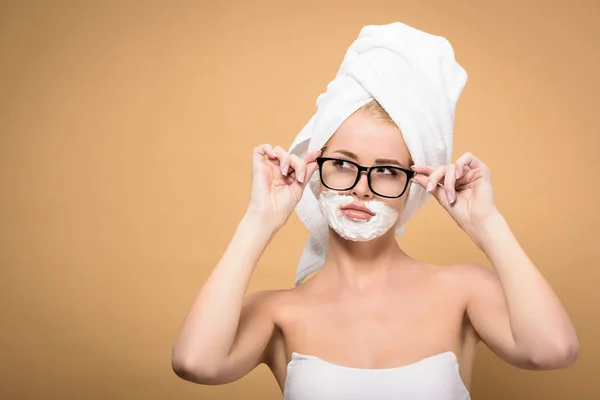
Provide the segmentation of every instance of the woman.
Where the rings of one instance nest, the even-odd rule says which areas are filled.
[[[480,339],[505,361],[520,368],[535,369],[563,368],[573,364],[578,354],[578,343],[573,326],[556,295],[520,247],[498,209],[494,206],[490,172],[483,162],[467,152],[453,164],[433,169],[425,165],[413,165],[414,177],[409,181],[411,158],[399,130],[374,100],[346,119],[323,150],[311,153],[303,160],[288,155],[281,147],[259,146],[254,151],[251,202],[227,250],[199,294],[188,315],[173,352],[173,369],[183,379],[203,384],[222,384],[238,380],[262,362],[270,367],[287,399],[353,398],[335,395],[355,384],[352,394],[369,383],[368,398],[429,398],[467,399],[476,345]],[[376,159],[388,159],[382,164],[407,169],[406,186],[417,184],[427,189],[490,260],[495,271],[471,263],[441,267],[414,260],[398,246],[392,229],[371,241],[349,241],[331,229],[327,257],[321,272],[293,289],[259,292],[243,299],[248,283],[262,252],[293,211],[309,178],[321,164],[321,178],[328,180],[325,158],[337,159],[336,166],[357,164],[380,167],[371,174],[390,174]],[[374,193],[365,172],[354,185],[341,193],[354,199],[342,212],[347,218],[368,220],[374,216],[363,204],[376,199],[401,213],[406,196],[387,198]]]
[[[364,399],[467,399],[476,345],[480,340],[506,362],[527,369],[549,369],[570,366],[578,356],[578,343],[573,326],[554,292],[525,254],[494,203],[490,171],[483,162],[468,152],[450,164],[454,107],[466,80],[466,73],[454,59],[454,53],[448,41],[400,23],[365,27],[347,52],[339,72],[316,103],[318,111],[292,145],[291,153],[265,144],[254,149],[251,200],[229,246],[192,305],[173,350],[172,365],[178,377],[202,384],[222,384],[238,380],[262,362],[271,369],[287,400]],[[398,246],[394,233],[426,198],[429,192],[492,262],[493,270],[470,263],[441,267],[413,259]],[[306,247],[298,269],[299,285],[289,290],[262,291],[244,298],[252,274],[263,251],[295,208],[315,239]],[[307,271],[320,267],[319,273],[303,281]]]

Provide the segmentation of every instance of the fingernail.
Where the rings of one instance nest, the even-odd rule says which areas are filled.
[[[288,165],[287,164],[283,164],[282,168],[281,171],[282,169],[282,174],[285,176],[287,176],[288,169]]]
[[[433,187],[433,183],[431,182],[429,182],[426,189],[429,193],[431,191]]]
[[[449,203],[453,203],[454,200],[453,197],[452,193],[448,192],[447,191],[447,196]]]
[[[273,151],[272,150],[272,155],[275,157],[277,157],[277,154]]]
[[[302,183],[304,182],[304,172],[303,174],[302,172],[298,174],[298,181]]]
[[[455,173],[455,178],[458,179],[459,179],[459,173],[457,170]]]

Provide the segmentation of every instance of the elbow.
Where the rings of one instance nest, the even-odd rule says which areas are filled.
[[[171,366],[174,373],[179,377],[185,380],[189,380],[189,378],[193,369],[190,363],[183,360],[179,358],[173,357],[171,359]]]
[[[579,344],[576,338],[572,341],[565,344],[557,350],[558,355],[557,358],[558,360],[556,368],[565,368],[573,365],[576,361],[579,355]]]
[[[210,366],[210,363],[200,363],[194,360],[186,359],[187,358],[173,356],[171,359],[171,366],[174,373],[181,379],[195,383],[209,385],[218,379],[218,370]]]
[[[579,344],[576,338],[572,340],[565,340],[541,350],[531,358],[531,362],[535,369],[544,370],[557,369],[566,368],[574,364],[578,357],[579,353]]]

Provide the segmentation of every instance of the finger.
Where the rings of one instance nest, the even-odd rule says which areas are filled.
[[[436,170],[432,167],[427,165],[414,165],[410,167],[412,168],[411,169],[417,173],[423,175],[428,176],[433,172]]]
[[[306,174],[306,165],[304,161],[300,159],[297,155],[293,154],[289,156],[290,162],[291,169],[294,171],[294,177],[300,182],[304,182],[304,181]]]
[[[295,180],[291,185],[299,191],[296,192],[298,196],[302,196],[302,193],[305,189],[312,176],[316,171],[318,169],[318,165],[315,161],[310,163],[306,164],[306,178],[303,183],[298,180]]]
[[[269,144],[264,144],[254,147],[253,152],[253,158],[257,161],[264,161],[265,156],[271,160],[276,160],[276,155],[272,148]]]
[[[459,162],[460,159],[455,162],[455,171],[454,175],[456,180],[460,179],[463,175],[464,171],[464,164]]]
[[[267,156],[268,158],[273,159],[277,158],[277,156],[272,147],[270,144],[261,144],[263,145],[256,146],[254,150],[255,152],[256,153],[263,156]]]
[[[420,186],[424,189],[425,189],[427,185],[429,180],[427,176],[423,175],[414,175],[411,181],[414,182]]]
[[[455,173],[455,166],[451,163],[446,169],[445,173],[444,182],[444,189],[446,193],[446,196],[448,200],[448,204],[451,204],[456,200],[455,183],[456,178]]]
[[[282,147],[278,146],[277,145],[274,149],[274,150],[280,163],[279,167],[282,174],[282,175],[287,176],[289,170],[290,164],[289,155]]]
[[[305,163],[309,163],[314,162],[317,158],[321,156],[321,151],[320,149],[306,154],[304,158]]]
[[[308,182],[319,167],[317,163],[316,162],[312,162],[307,164],[306,169],[307,169],[305,182]]]
[[[264,144],[260,146],[266,153],[266,154],[269,158],[270,159],[277,159],[277,155],[270,144]]]
[[[469,177],[469,173],[471,170],[470,166],[464,165],[461,172],[456,171],[456,174],[458,177],[455,182],[455,188],[469,182],[470,178]],[[456,166],[457,170],[460,167]]]
[[[436,187],[442,178],[444,177],[446,169],[446,166],[438,166],[440,167],[436,168],[434,172],[432,172],[429,176],[429,181],[428,185],[426,189],[428,192],[432,192]]]
[[[470,152],[465,152],[462,156],[458,158],[456,162],[457,170],[457,179],[461,177],[465,174],[465,166],[467,166],[471,169],[479,168],[484,166],[482,162]]]
[[[435,172],[430,175],[428,179],[429,181],[426,190],[432,194],[436,199],[444,208],[449,207],[449,202],[446,193],[444,189],[444,183],[442,183],[445,179],[445,174],[447,170],[448,166],[441,166],[436,168]]]

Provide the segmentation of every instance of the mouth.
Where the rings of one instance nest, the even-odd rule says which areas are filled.
[[[364,220],[368,220],[375,215],[374,213],[364,206],[356,204],[349,204],[341,208],[341,213],[347,217],[354,219]]]

